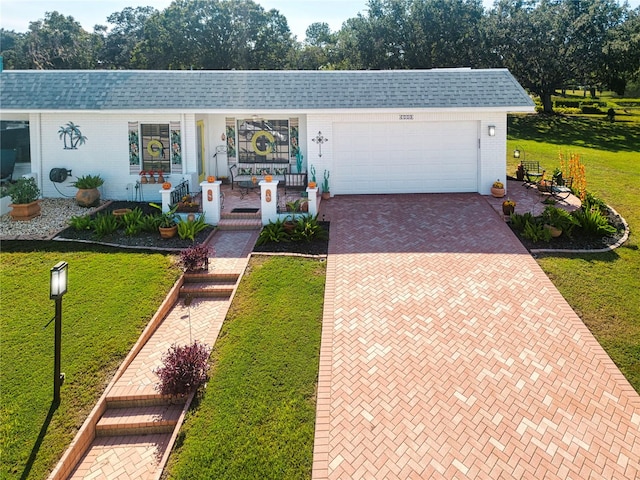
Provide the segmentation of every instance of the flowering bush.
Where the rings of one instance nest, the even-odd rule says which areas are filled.
[[[178,346],[174,343],[162,357],[163,366],[153,371],[160,378],[160,384],[155,387],[162,395],[173,395],[182,396],[186,395],[206,382],[209,366],[207,361],[211,351],[210,347],[204,344],[200,343],[196,340],[190,345]]]

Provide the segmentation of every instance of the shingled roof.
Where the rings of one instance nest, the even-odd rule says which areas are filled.
[[[71,110],[106,111],[130,110],[215,111],[228,112],[247,109],[301,111],[359,109],[488,108],[496,108],[511,111],[531,111],[534,103],[507,69],[474,70],[470,69],[435,69],[431,70],[340,71],[132,71],[113,70],[83,71],[59,70],[3,71],[0,75],[0,109],[14,111],[48,111]]]

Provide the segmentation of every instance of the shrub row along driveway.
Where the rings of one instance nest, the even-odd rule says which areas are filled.
[[[321,358],[313,479],[364,478],[545,478],[550,479],[637,478],[640,473],[640,399],[562,296],[500,218],[480,195],[468,194],[388,196],[334,197],[322,207],[331,227]]]

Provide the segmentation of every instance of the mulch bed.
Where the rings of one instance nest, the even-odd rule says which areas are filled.
[[[310,242],[280,242],[276,243],[272,242],[259,246],[254,247],[253,252],[260,253],[290,253],[313,256],[326,255],[328,252],[330,222],[324,222],[320,221],[319,224],[327,233],[327,239],[323,240],[314,240]]]
[[[181,239],[177,236],[171,239],[162,239],[158,233],[144,233],[134,236],[125,236],[121,230],[116,233],[98,239],[89,231],[77,231],[72,228],[66,228],[55,237],[70,240],[78,240],[118,245],[126,247],[149,248],[171,251],[183,249],[193,245],[192,241]],[[572,239],[564,235],[547,242],[540,242],[534,243],[527,239],[522,237],[519,232],[513,231],[528,251],[539,249],[555,249],[568,250],[579,249],[596,250],[606,248],[616,243],[624,235],[624,224],[620,217],[609,210],[609,222],[616,227],[617,232],[615,236],[598,238],[574,235]],[[316,240],[308,243],[288,242],[270,243],[254,247],[253,251],[257,253],[288,253],[317,256],[328,254],[328,239],[326,240]],[[114,201],[101,211],[111,211],[123,208],[141,208],[145,214],[158,212],[146,203]],[[196,236],[195,244],[204,243],[215,227],[209,227]],[[329,222],[319,222],[328,233],[330,226]]]
[[[168,239],[162,239],[158,232],[143,232],[134,236],[126,236],[121,229],[114,233],[98,239],[91,231],[78,231],[70,227],[57,234],[56,238],[60,238],[70,240],[77,240],[93,242],[137,248],[149,248],[168,251],[185,249],[195,244],[204,243],[209,236],[215,228],[210,226],[195,236],[195,243],[188,239],[182,239],[178,236]],[[144,214],[157,214],[160,212],[146,203],[135,202],[114,201],[99,212],[111,212],[114,210],[127,208],[132,209],[138,207],[142,210]]]
[[[509,225],[516,236],[527,250],[546,249],[573,250],[599,250],[609,247],[617,242],[623,237],[625,230],[624,224],[621,217],[608,209],[608,215],[609,223],[615,227],[617,231],[616,235],[605,237],[593,237],[575,234],[570,238],[564,234],[557,238],[553,238],[548,242],[543,241],[535,243],[530,240],[523,237],[520,233],[516,231]]]

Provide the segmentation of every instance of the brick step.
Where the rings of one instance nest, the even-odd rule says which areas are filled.
[[[205,283],[219,285],[236,285],[240,274],[233,273],[219,274],[221,273],[185,273],[184,278],[184,283]]]
[[[183,408],[182,404],[167,404],[163,405],[139,406],[116,408],[108,408],[96,425],[96,435],[100,437],[109,436],[138,435],[164,433],[172,433],[176,426]]]
[[[221,219],[218,224],[218,229],[227,231],[240,230],[260,230],[262,227],[262,222],[260,218],[248,219],[243,219],[228,218],[224,219]]]
[[[234,288],[233,286],[215,285],[208,283],[190,283],[182,286],[179,292],[179,297],[182,298],[189,296],[196,298],[200,297],[215,298],[228,298],[232,295]]]
[[[125,393],[119,394],[110,392],[106,397],[107,409],[113,409],[137,407],[146,407],[167,405],[171,403],[179,403],[184,400],[166,395],[162,395],[154,391],[153,393],[132,395],[131,393]]]
[[[225,212],[221,213],[221,219],[261,219],[261,214],[259,211],[255,213],[235,213]]]

